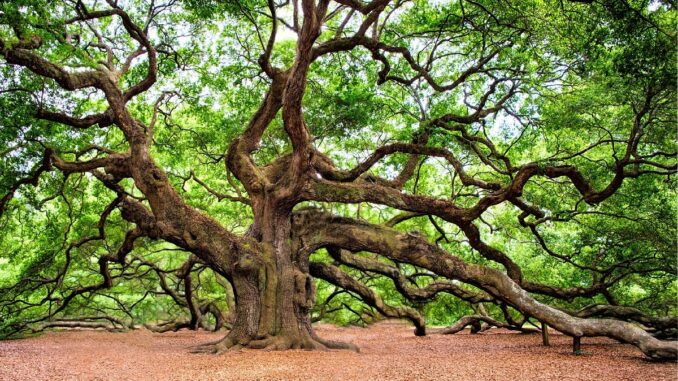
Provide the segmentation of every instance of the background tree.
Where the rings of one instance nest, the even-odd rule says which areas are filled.
[[[351,348],[351,344],[330,342],[313,334],[311,312],[316,307],[316,318],[347,312],[366,322],[380,316],[410,319],[417,335],[425,334],[426,317],[440,320],[453,295],[456,311],[474,311],[448,331],[470,323],[478,332],[484,323],[526,331],[538,320],[574,337],[606,336],[635,345],[650,358],[676,358],[677,343],[655,338],[675,336],[675,134],[675,6],[673,2],[541,1],[514,3],[500,0],[447,2],[294,0],[290,1],[21,1],[1,4],[0,54],[4,57],[2,95],[2,251],[6,257],[0,308],[4,336],[51,326],[102,324],[114,330],[145,321],[157,330],[230,326],[227,337],[203,349],[252,348]],[[156,324],[158,307],[171,321]],[[315,278],[323,280],[317,307]],[[355,299],[374,309],[356,308]]]

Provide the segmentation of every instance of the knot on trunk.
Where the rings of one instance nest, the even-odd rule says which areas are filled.
[[[294,272],[295,290],[294,296],[295,302],[302,310],[309,311],[312,309],[315,303],[315,295],[316,291],[314,282],[310,275],[295,268]]]
[[[249,252],[244,252],[234,264],[233,266],[236,272],[243,274],[258,272],[262,265],[261,260]]]

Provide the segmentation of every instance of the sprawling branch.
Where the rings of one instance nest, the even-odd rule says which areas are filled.
[[[42,57],[38,54],[31,50],[22,48],[23,44],[10,44],[0,39],[0,53],[5,59],[9,63],[25,67],[40,76],[52,79],[65,89],[70,90],[75,90],[90,87],[101,88],[105,77],[102,72],[95,70],[90,70],[78,72],[71,72],[60,66]],[[38,37],[34,38],[37,39],[37,45],[41,45]]]
[[[657,340],[643,330],[631,324],[615,320],[580,319],[537,301],[510,278],[502,272],[483,266],[467,263],[418,237],[398,232],[392,229],[369,224],[349,219],[317,214],[305,226],[299,228],[308,233],[301,235],[306,249],[334,246],[353,251],[367,251],[380,254],[394,260],[409,263],[424,268],[449,279],[455,279],[479,287],[494,297],[509,304],[524,314],[545,322],[556,329],[574,337],[591,336],[607,336],[636,346],[648,356],[654,358],[675,358],[678,353],[678,346],[674,343]]]
[[[387,81],[394,81],[408,86],[414,83],[417,79],[422,78],[435,90],[439,92],[443,92],[450,91],[458,87],[474,74],[481,73],[484,66],[489,62],[500,52],[501,48],[494,50],[478,59],[474,65],[461,72],[459,76],[452,82],[444,85],[439,84],[426,67],[420,65],[415,58],[407,48],[392,46],[365,36],[363,30],[359,30],[353,37],[336,39],[323,43],[313,50],[313,59],[332,53],[353,50],[356,46],[361,46],[369,50],[377,60],[378,60],[384,65],[383,69],[379,72],[379,83],[383,83]],[[395,76],[389,74],[391,70],[390,64],[382,52],[392,53],[401,55],[416,74],[414,77],[407,79]]]
[[[410,300],[419,301],[423,301],[431,299],[441,292],[445,292],[453,295],[465,301],[472,303],[492,302],[495,300],[487,294],[474,292],[461,287],[458,282],[444,279],[434,280],[422,287],[417,286],[401,272],[398,268],[379,261],[368,258],[355,255],[345,250],[341,250],[330,246],[328,250],[333,259],[341,263],[359,270],[371,272],[386,276],[392,279],[398,291]]]
[[[52,150],[46,150],[40,163],[32,170],[30,175],[15,182],[0,199],[0,216],[2,216],[8,203],[14,196],[16,191],[23,185],[37,185],[40,177],[43,173],[51,169],[51,164]]]
[[[103,113],[94,114],[79,118],[74,117],[66,114],[41,109],[36,112],[36,118],[59,123],[79,129],[85,129],[97,125],[100,127],[107,127],[114,123],[113,122],[110,110]]]
[[[572,313],[575,316],[585,318],[597,316],[611,318],[628,321],[633,321],[658,330],[678,330],[678,317],[657,317],[649,316],[636,308],[624,306],[618,306],[599,304],[592,304]]]
[[[155,82],[157,78],[157,53],[155,48],[151,43],[144,28],[134,23],[128,13],[118,6],[116,1],[110,0],[106,0],[111,9],[92,11],[87,10],[84,6],[78,7],[79,16],[66,21],[66,24],[77,22],[116,16],[120,18],[123,26],[131,38],[137,41],[145,51],[148,56],[148,70],[146,76],[140,81],[126,90],[123,95],[125,102],[137,95],[149,89]],[[138,56],[141,52],[137,51],[130,56],[130,61]],[[111,72],[115,77],[120,73]],[[129,63],[123,66],[129,66]]]
[[[491,189],[496,190],[500,188],[500,184],[496,183],[489,183],[471,176],[467,174],[461,162],[449,150],[417,144],[396,143],[379,147],[372,155],[352,169],[348,171],[341,171],[335,170],[328,164],[320,160],[316,161],[316,168],[325,179],[333,181],[348,182],[353,181],[373,167],[381,158],[394,153],[406,153],[418,155],[423,155],[431,157],[440,157],[446,159],[453,167],[458,174],[461,180],[464,185],[475,186],[485,189]]]
[[[226,230],[213,220],[194,209],[184,206],[181,214],[174,214],[176,218],[171,221],[160,219],[141,203],[126,196],[122,203],[122,214],[125,219],[136,224],[138,228],[151,238],[166,240],[196,255],[211,266],[214,270],[223,275],[228,276],[239,266],[246,266],[242,258],[248,258],[252,261],[258,260],[260,250],[257,243],[251,239],[238,237]],[[229,245],[223,246],[226,241]]]

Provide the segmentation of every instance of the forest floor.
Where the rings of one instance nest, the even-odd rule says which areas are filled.
[[[368,328],[342,328],[324,324],[317,327],[318,335],[329,339],[351,341],[360,346],[361,352],[340,351],[316,352],[301,351],[267,352],[248,350],[212,355],[191,353],[191,346],[219,339],[225,333],[193,332],[187,331],[157,334],[142,329],[124,333],[88,331],[50,332],[38,337],[0,342],[0,380],[519,380],[678,380],[678,363],[650,363],[636,348],[600,338],[583,338],[582,343],[583,355],[571,355],[571,338],[551,333],[551,347],[544,347],[538,334],[526,335],[499,330],[473,335],[466,332],[450,335],[431,334],[425,337],[414,337],[411,327],[395,322],[384,322]]]

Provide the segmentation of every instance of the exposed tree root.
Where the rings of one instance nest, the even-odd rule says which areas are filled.
[[[181,320],[179,321],[172,321],[160,323],[156,325],[144,324],[145,328],[155,333],[175,332],[181,329],[186,328],[190,328],[190,322],[186,320]]]
[[[231,350],[238,350],[243,348],[243,345],[236,341],[230,334],[219,340],[211,342],[200,344],[192,348],[191,353],[198,353],[219,354]]]
[[[333,349],[350,350],[354,351],[358,353],[360,352],[360,348],[356,345],[350,342],[335,341],[323,339],[315,335],[313,337],[316,341],[320,343],[329,349]]]
[[[359,348],[352,343],[326,340],[313,335],[301,335],[300,337],[278,336],[269,336],[257,339],[243,338],[239,338],[229,333],[227,336],[217,341],[201,344],[193,348],[192,353],[204,353],[219,354],[228,351],[235,351],[243,349],[254,349],[268,351],[273,351],[293,349],[316,350],[320,350],[345,349],[359,352]]]

